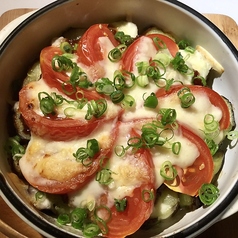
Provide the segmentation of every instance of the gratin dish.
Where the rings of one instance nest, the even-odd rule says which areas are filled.
[[[237,59],[238,58],[237,51],[231,43],[214,25],[201,15],[192,9],[176,1],[135,1],[107,1],[105,0],[90,4],[90,1],[58,1],[47,6],[35,12],[24,21],[5,39],[0,48],[1,58],[1,63],[0,68],[2,84],[1,91],[1,115],[5,115],[1,118],[1,144],[3,145],[8,137],[6,124],[8,111],[7,103],[11,98],[11,82],[17,78],[24,78],[29,67],[35,60],[43,47],[50,44],[52,38],[59,36],[70,27],[76,27],[85,28],[95,23],[104,22],[113,22],[123,20],[127,20],[135,22],[139,27],[141,31],[149,26],[154,24],[166,31],[173,32],[176,37],[190,39],[194,45],[199,44],[204,46],[223,66],[225,70],[223,76],[214,80],[214,89],[222,95],[228,98],[234,106],[234,115],[237,122],[237,114],[236,110],[237,106],[236,93],[238,87],[235,76],[238,72]],[[178,222],[163,231],[161,229],[146,232],[146,237],[185,237],[194,236],[200,233],[206,229],[222,216],[236,196],[238,191],[238,163],[236,162],[237,148],[229,146],[227,151],[224,165],[218,181],[220,192],[221,194],[215,204],[207,208],[200,208],[187,214]],[[13,210],[37,230],[44,235],[48,237],[78,237],[69,231],[62,230],[33,208],[26,200],[10,176],[11,170],[6,158],[3,148],[1,148],[1,192],[3,197]],[[9,65],[14,65],[14,67],[8,70]],[[143,8],[143,16],[141,13]]]

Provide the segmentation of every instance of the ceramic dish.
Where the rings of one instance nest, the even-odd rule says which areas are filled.
[[[8,110],[7,103],[11,98],[11,82],[17,78],[24,78],[29,67],[36,59],[41,49],[50,43],[52,38],[60,35],[71,27],[76,27],[85,28],[95,23],[104,22],[112,22],[122,20],[128,20],[132,21],[138,25],[141,31],[151,25],[156,25],[166,31],[173,32],[176,37],[190,39],[194,45],[199,44],[205,47],[223,66],[225,71],[221,78],[217,78],[214,82],[214,89],[222,95],[228,98],[234,106],[234,114],[236,122],[238,117],[236,109],[238,105],[236,93],[238,89],[236,78],[238,71],[238,54],[236,49],[222,32],[208,20],[196,11],[177,1],[135,0],[120,0],[115,1],[105,0],[100,0],[96,2],[92,0],[88,1],[81,0],[65,1],[61,0],[53,3],[31,14],[12,31],[3,41],[0,47],[0,61],[1,83],[0,93],[1,97],[0,101],[1,119],[0,127],[1,133],[0,142],[3,146],[8,136],[7,125],[7,118]],[[215,204],[206,208],[200,208],[187,214],[178,222],[165,229],[157,228],[142,232],[138,237],[194,237],[209,227],[216,221],[221,218],[235,198],[238,191],[238,164],[236,161],[238,151],[238,147],[228,148],[224,165],[218,181],[220,192],[221,194]],[[64,230],[58,227],[53,220],[33,208],[22,194],[17,188],[10,175],[11,169],[6,159],[5,152],[1,146],[0,157],[0,177],[1,195],[4,199],[17,214],[38,231],[47,237],[80,237],[79,234],[75,234],[68,230]],[[14,65],[10,69],[9,65]]]

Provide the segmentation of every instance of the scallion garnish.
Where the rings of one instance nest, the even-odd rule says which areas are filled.
[[[229,131],[227,134],[227,139],[231,140],[238,139],[238,131],[232,130],[233,131]]]
[[[214,140],[207,138],[205,138],[205,141],[207,145],[210,150],[212,156],[216,154],[215,153],[218,151],[219,147],[218,144],[215,143]]]
[[[118,30],[114,36],[116,40],[120,42],[122,44],[126,44],[124,45],[129,46],[134,40],[134,38],[133,38],[129,35],[123,33],[125,32],[119,31]]]
[[[179,52],[177,52],[175,56],[171,61],[172,62],[170,62],[174,69],[180,72],[181,73],[186,74],[188,72],[189,68],[186,64],[184,59],[183,58],[182,54]]]
[[[75,208],[70,214],[70,216],[71,226],[77,229],[82,229],[85,221],[87,217],[87,210],[84,208]]]
[[[190,46],[190,42],[187,40],[182,40],[178,42],[178,45],[179,49],[185,49],[185,48]]]
[[[153,40],[153,41],[157,48],[161,50],[162,49],[166,49],[167,47],[164,41],[162,40],[158,37],[154,37]]]
[[[211,133],[209,132],[213,132],[219,129],[219,122],[215,120],[214,115],[210,114],[206,114],[204,118],[204,123],[205,131]]]
[[[155,94],[155,93],[152,92],[148,97],[144,99],[144,95],[146,94],[143,94],[144,104],[145,107],[152,108],[156,108],[158,104],[158,100]]]
[[[14,160],[18,161],[25,153],[25,147],[20,144],[21,140],[19,136],[17,135],[18,136],[10,137],[9,137],[5,147],[6,150],[13,159]]]
[[[112,171],[110,169],[104,168],[102,169],[97,173],[96,178],[96,182],[97,180],[100,184],[105,185],[109,185],[113,180],[111,176],[112,175]]]
[[[60,45],[60,48],[63,53],[71,53],[69,54],[73,53],[73,48],[70,44],[69,42],[65,41],[66,42],[62,42]]]
[[[112,102],[116,104],[121,102],[124,98],[125,97],[124,93],[120,90],[118,90],[114,91],[113,93],[111,93],[110,97]]]
[[[133,108],[135,105],[135,99],[130,95],[124,95],[124,98],[121,102],[121,106],[126,109]]]
[[[172,152],[176,155],[178,155],[180,153],[181,147],[181,142],[174,142],[172,145]]]
[[[123,54],[127,47],[125,44],[122,44],[114,48],[110,51],[108,55],[108,59],[112,62],[118,62],[121,58]]]
[[[87,120],[89,120],[94,116],[96,118],[98,118],[102,116],[105,112],[107,109],[107,101],[104,99],[100,99],[96,100],[91,100],[91,101],[87,103],[88,108],[87,113],[85,116],[86,121]]]
[[[166,180],[171,180],[175,179],[177,175],[177,171],[170,161],[165,161],[162,165],[160,171],[160,175]]]
[[[57,219],[57,222],[62,225],[66,225],[70,223],[70,216],[67,214],[60,214]]]
[[[194,96],[188,87],[184,87],[178,91],[177,95],[179,98],[181,103],[181,107],[183,108],[187,108],[191,106],[195,101],[195,97]]]
[[[91,223],[86,225],[85,226],[83,230],[83,234],[84,236],[89,238],[96,237],[101,231],[98,225],[96,224]]]
[[[41,201],[45,199],[46,198],[46,194],[44,192],[38,191],[37,191],[35,195],[35,200],[37,201],[41,200]]]
[[[125,210],[127,206],[127,199],[125,198],[121,199],[114,199],[114,203],[117,211],[120,212],[126,211]]]
[[[161,120],[162,125],[165,125],[163,126],[174,123],[176,120],[177,114],[175,109],[169,108],[162,108],[158,111],[160,112],[158,113],[162,115]]]
[[[93,161],[93,158],[100,150],[99,144],[97,140],[95,139],[90,139],[88,140],[87,141],[87,146],[86,148],[82,147],[78,148],[78,149],[73,155],[76,159],[76,161],[80,162],[86,167],[91,165]]]
[[[211,184],[203,184],[199,190],[198,194],[200,199],[203,204],[208,206],[212,204],[216,201],[219,196],[219,190],[215,185]]]
[[[154,200],[154,191],[152,190],[148,190],[144,189],[142,192],[142,200],[145,202],[149,202]]]

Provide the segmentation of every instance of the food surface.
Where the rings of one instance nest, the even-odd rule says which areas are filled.
[[[60,37],[54,40],[51,45],[42,49],[39,60],[30,70],[19,92],[19,99],[14,106],[14,120],[17,135],[10,138],[8,144],[16,173],[26,182],[30,200],[39,210],[49,210],[61,226],[70,226],[81,231],[84,237],[93,237],[99,235],[112,238],[130,236],[149,221],[159,221],[170,218],[173,214],[185,208],[189,211],[201,206],[208,206],[215,202],[219,194],[216,181],[222,166],[224,155],[220,148],[227,135],[231,137],[234,124],[231,103],[209,87],[209,76],[211,71],[216,71],[220,76],[224,69],[203,46],[192,46],[187,39],[177,41],[171,36],[153,26],[140,36],[137,27],[133,22],[120,22],[111,24],[96,24],[86,29],[84,33],[75,39]]]

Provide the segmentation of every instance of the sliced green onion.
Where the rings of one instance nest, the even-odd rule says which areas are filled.
[[[137,148],[137,149],[141,147],[143,145],[142,141],[140,137],[131,137],[127,142],[128,146],[135,148]]]
[[[195,100],[195,99],[194,95],[193,95],[188,87],[183,87],[185,88],[180,89],[177,94],[179,98],[181,103],[181,107],[183,108],[187,108],[194,104]]]
[[[99,144],[97,140],[95,139],[91,139],[87,140],[87,146],[86,151],[89,157],[92,158],[100,151]]]
[[[206,114],[204,118],[204,124],[205,130],[209,132],[213,132],[219,129],[219,122],[215,120],[214,116],[211,114]]]
[[[101,231],[98,225],[91,223],[89,224],[88,224],[84,227],[83,232],[83,234],[84,236],[89,238],[96,237]]]
[[[46,194],[44,192],[38,191],[37,191],[35,195],[35,197],[36,201],[41,200],[41,201],[46,198]]]
[[[176,155],[178,155],[180,153],[181,147],[181,142],[174,142],[172,145],[172,152]]]
[[[68,214],[60,214],[57,219],[57,222],[62,225],[66,225],[70,223],[70,218]]]
[[[145,99],[144,100],[144,106],[150,108],[156,108],[158,104],[158,100],[155,94],[156,93],[152,93]],[[143,96],[144,98],[145,93]]]
[[[113,178],[111,177],[112,173],[112,171],[110,169],[104,168],[102,170],[97,173],[96,178],[96,182],[97,180],[100,184],[105,185],[109,185],[112,181],[113,183]]]
[[[122,101],[123,100],[125,95],[124,94],[121,90],[117,90],[113,92],[110,96],[112,102],[116,104]]]
[[[232,130],[233,131],[229,131],[227,134],[227,138],[230,140],[238,139],[238,131]]]
[[[214,142],[214,140],[207,138],[205,138],[205,141],[207,145],[210,150],[212,156],[215,155],[215,154],[218,150],[219,149],[219,145]]]
[[[211,184],[203,184],[199,190],[199,197],[200,199],[203,204],[208,206],[212,204],[216,201],[219,196],[219,190],[215,185]]]
[[[167,108],[169,109],[165,108],[163,108],[159,110],[159,114],[163,115],[162,116],[161,121],[162,125],[165,125],[163,126],[174,123],[176,120],[177,114],[175,109]]]
[[[146,61],[142,61],[140,62],[136,62],[136,64],[135,64],[137,68],[138,73],[141,75],[145,75],[146,73],[147,67],[148,69],[149,63]]]
[[[125,155],[126,149],[125,150],[124,146],[120,145],[117,145],[114,150],[115,154],[119,157],[121,157]]]
[[[153,41],[157,48],[161,50],[162,49],[166,49],[167,47],[164,41],[162,40],[158,37],[154,37],[153,40]]]
[[[142,192],[142,200],[147,203],[148,202],[155,200],[154,199],[154,191],[152,190],[145,190],[145,188]]]
[[[125,198],[121,199],[114,199],[114,203],[117,211],[120,212],[126,211],[125,210],[127,206],[127,199]]]
[[[85,221],[87,217],[87,210],[84,208],[75,208],[70,214],[70,219],[72,227],[73,227],[77,229],[82,229]]]
[[[184,50],[189,53],[194,54],[195,52],[195,48],[191,46],[187,46]]]
[[[177,171],[170,161],[165,161],[162,165],[160,171],[160,175],[166,180],[171,180],[175,179],[177,175]]]
[[[149,80],[147,75],[140,75],[136,77],[136,79],[137,85],[143,88],[147,86],[149,84]]]
[[[63,53],[72,53],[73,52],[73,48],[70,44],[69,42],[65,41],[66,42],[62,42],[60,45],[60,48]]]
[[[155,60],[159,61],[165,68],[168,66],[169,66],[170,62],[171,59],[169,55],[160,51],[155,55]]]
[[[111,62],[117,62],[121,59],[122,55],[121,51],[117,47],[113,49],[109,52],[108,57]]]
[[[126,85],[125,79],[122,73],[118,70],[117,69],[114,73],[114,81],[113,79],[114,87],[118,90],[123,90],[125,87],[125,83]]]
[[[179,49],[184,49],[189,46],[190,46],[190,42],[187,40],[182,40],[178,42],[178,45]]]
[[[122,44],[124,44],[128,46],[135,40],[129,35],[128,35],[121,31],[118,31],[114,36],[116,40],[120,42]]]
[[[111,81],[107,78],[103,78],[99,79],[99,80],[95,82],[95,88],[98,93],[102,93],[106,95],[110,95],[114,90],[114,86],[112,81]]]
[[[13,161],[14,160],[18,161],[25,153],[25,147],[20,144],[21,139],[20,138],[18,135],[17,136],[11,137],[8,138],[5,148],[6,150],[9,154],[9,155],[13,157]]]
[[[171,61],[170,63],[172,64],[173,68],[181,73],[187,74],[186,73],[188,72],[189,68],[186,64],[184,59],[183,58],[182,54],[179,52],[177,52],[175,56]]]
[[[40,104],[40,108],[41,110],[44,115],[54,114],[55,106],[56,106],[54,101],[53,99],[48,93],[44,92],[40,92],[39,94],[38,92],[38,97]],[[42,95],[45,95],[45,97],[42,97]]]
[[[121,106],[126,109],[134,108],[135,106],[135,99],[130,95],[124,95],[124,98],[121,102]]]
[[[76,159],[76,161],[81,162],[84,166],[88,166],[92,164],[93,160],[92,159],[100,150],[98,142],[96,139],[91,139],[87,140],[87,146],[86,148],[82,147],[78,148],[78,149],[75,154],[74,152],[73,155]]]
[[[54,71],[58,72],[67,71],[71,68],[73,68],[73,63],[70,59],[63,55],[59,56],[61,55],[55,55],[52,60],[51,64]]]
[[[97,100],[92,100],[87,104],[88,108],[87,113],[85,116],[86,121],[87,120],[89,120],[94,116],[96,118],[98,118],[102,116],[105,112],[107,109],[107,103],[105,99],[99,99]]]

